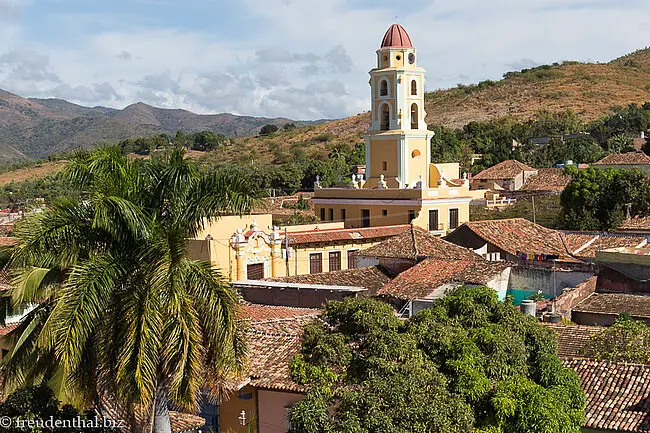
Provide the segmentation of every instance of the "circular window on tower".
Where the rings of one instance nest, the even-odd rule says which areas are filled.
[[[408,57],[408,60],[410,64],[413,64],[415,61],[415,55],[414,53],[410,53]]]
[[[397,55],[396,58],[397,61],[400,61],[401,60],[401,56],[399,55]]]

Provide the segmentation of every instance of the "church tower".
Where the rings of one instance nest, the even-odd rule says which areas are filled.
[[[433,133],[426,128],[424,102],[425,70],[418,65],[417,53],[406,30],[398,24],[393,24],[384,35],[380,48],[376,52],[376,67],[370,70],[371,108],[371,121],[367,132],[364,136],[366,147],[366,178],[352,174],[349,182],[341,181],[334,185],[323,185],[317,179],[313,201],[316,214],[322,222],[343,222],[346,228],[380,227],[393,225],[412,224],[438,235],[445,235],[469,220],[469,204],[473,198],[484,198],[484,191],[470,191],[468,178],[460,175],[459,163],[432,163],[430,143]]]
[[[370,71],[371,103],[371,124],[366,137],[366,174],[368,178],[365,184],[365,188],[375,188],[383,177],[389,188],[413,188],[422,180],[422,187],[427,187],[429,182],[430,142],[433,133],[428,130],[425,122],[424,99],[425,70],[417,65],[417,53],[406,30],[400,24],[393,24],[384,35],[380,48],[377,52],[377,67]]]

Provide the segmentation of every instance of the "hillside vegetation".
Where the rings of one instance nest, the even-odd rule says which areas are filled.
[[[650,100],[650,49],[643,49],[605,64],[578,63],[569,61],[515,72],[507,72],[501,81],[486,81],[473,85],[429,92],[425,96],[426,120],[429,126],[441,126],[447,128],[461,128],[471,122],[484,122],[505,118],[520,122],[532,121],[540,111],[557,112],[572,111],[584,122],[594,121],[617,109],[633,103],[640,104]],[[370,113],[363,113],[343,119],[304,127],[293,131],[276,133],[273,137],[247,137],[236,140],[240,147],[235,151],[224,154],[227,159],[234,162],[238,158],[251,160],[257,157],[266,159],[275,152],[291,152],[292,148],[298,147],[311,156],[327,155],[327,149],[337,146],[363,142],[362,136],[370,123]]]
[[[314,122],[297,122],[284,118],[269,118],[245,116],[238,116],[227,113],[208,115],[201,115],[178,109],[162,109],[141,103],[133,104],[121,110],[117,110],[104,107],[84,107],[59,99],[26,99],[0,89],[0,163],[13,163],[33,159],[46,158],[52,154],[65,153],[78,148],[89,148],[102,143],[116,143],[127,138],[138,137],[149,137],[163,133],[172,134],[179,130],[186,132],[197,132],[206,130],[232,137],[254,135],[263,125],[270,124],[281,126],[287,123],[295,123],[299,125],[310,124]]]
[[[287,119],[252,118],[225,114],[202,116],[182,110],[163,110],[143,104],[135,104],[122,110],[83,107],[60,100],[28,100],[0,90],[0,154],[7,163],[29,158],[42,158],[53,153],[63,153],[75,148],[139,137],[153,137],[163,132],[181,130],[187,132],[210,130],[223,135],[237,138],[211,152],[196,154],[208,165],[231,163],[258,166],[291,164],[304,159],[326,160],[348,153],[364,140],[362,136],[369,124],[369,112],[324,123],[305,124],[297,123],[298,128],[266,135],[254,135],[267,123],[282,126]],[[436,131],[438,140],[448,141],[448,132],[474,122],[490,123],[487,127],[501,134],[476,134],[474,130],[455,133],[451,139],[459,142],[456,149],[441,149],[437,160],[463,158],[468,151],[489,154],[492,150],[479,142],[518,138],[515,130],[544,134],[544,122],[537,122],[543,127],[519,128],[518,124],[530,123],[542,111],[549,113],[564,113],[570,110],[583,125],[635,103],[640,104],[650,100],[650,50],[644,49],[604,64],[590,64],[567,62],[504,74],[504,79],[427,93],[425,100],[428,124]],[[502,152],[495,160],[487,158],[475,170],[514,155]],[[463,135],[470,136],[471,148],[462,144]],[[531,164],[545,165],[530,160]]]

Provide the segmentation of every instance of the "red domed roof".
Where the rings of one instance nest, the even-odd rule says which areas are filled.
[[[384,36],[382,42],[381,48],[413,48],[411,40],[408,34],[404,28],[398,24],[393,24],[387,31]]]

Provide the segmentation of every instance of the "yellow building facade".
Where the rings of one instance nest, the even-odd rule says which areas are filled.
[[[402,26],[394,24],[387,31],[377,52],[377,67],[370,71],[371,103],[371,125],[365,137],[366,147],[366,179],[353,176],[349,185],[339,185],[334,188],[321,188],[318,181],[315,186],[314,207],[323,222],[342,222],[349,228],[402,224],[412,224],[442,235],[469,220],[469,203],[474,198],[483,198],[484,191],[471,191],[466,177],[461,179],[459,164],[432,164],[430,142],[434,132],[428,130],[425,120],[424,100],[425,70],[417,65],[417,54],[409,36]]]
[[[271,278],[333,271],[354,268],[353,253],[372,246],[408,229],[407,225],[390,225],[386,227],[366,229],[345,229],[343,222],[290,226],[279,228],[272,225],[272,216],[268,214],[243,216],[225,216],[205,225],[204,229],[193,239],[188,242],[188,254],[190,258],[208,261],[221,271],[222,275],[230,281]]]

